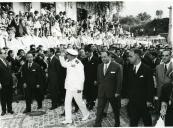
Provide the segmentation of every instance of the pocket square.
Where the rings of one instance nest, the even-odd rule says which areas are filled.
[[[142,75],[138,78],[143,78],[145,76]]]
[[[111,74],[115,74],[115,72],[111,72]]]

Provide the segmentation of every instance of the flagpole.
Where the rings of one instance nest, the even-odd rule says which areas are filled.
[[[169,25],[168,38],[168,44],[171,45],[173,51],[173,26],[172,28],[173,23],[173,19],[171,18],[173,18],[172,7],[171,5],[168,9],[169,9]]]

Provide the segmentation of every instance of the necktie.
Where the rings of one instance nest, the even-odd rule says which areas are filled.
[[[104,75],[106,75],[107,69],[107,64],[105,64],[104,71]]]
[[[167,67],[165,63],[164,70],[165,74],[167,71]]]
[[[135,75],[136,73],[136,66],[134,66],[133,71]]]
[[[50,56],[47,60],[48,60],[48,66],[50,64],[51,60]]]
[[[31,68],[32,64],[33,63],[29,63],[28,66],[29,70]]]

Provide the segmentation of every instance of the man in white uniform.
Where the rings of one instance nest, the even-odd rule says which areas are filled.
[[[65,83],[66,94],[65,99],[65,121],[61,122],[64,124],[68,124],[72,123],[72,99],[74,98],[83,115],[83,121],[88,119],[89,115],[89,113],[84,102],[82,98],[82,94],[84,83],[85,78],[84,73],[84,67],[80,60],[77,59],[78,52],[72,49],[67,49],[67,53],[66,54],[67,60],[65,60],[63,55],[62,55],[59,57],[61,65],[66,68],[67,68],[67,71]]]

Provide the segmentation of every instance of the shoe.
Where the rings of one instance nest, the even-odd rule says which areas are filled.
[[[73,113],[77,113],[79,109],[75,109],[73,112]]]
[[[120,124],[115,123],[114,127],[120,127]]]
[[[93,127],[102,127],[101,124],[94,124]]]
[[[3,116],[7,113],[3,112],[2,111],[1,116]]]
[[[88,114],[82,118],[82,121],[84,121],[88,119],[90,115],[89,111]]]
[[[65,110],[61,115],[61,116],[65,116]]]
[[[12,111],[10,111],[7,113],[14,114],[14,112]]]
[[[28,109],[24,110],[23,114],[24,112],[24,114],[29,113],[32,111],[30,110],[26,110]]]
[[[107,117],[107,113],[104,112],[103,114],[103,118],[106,118]]]
[[[72,122],[73,121],[68,121],[64,120],[66,121],[62,121],[62,124],[71,124]]]
[[[93,109],[93,106],[91,104],[88,108],[89,111]]]

